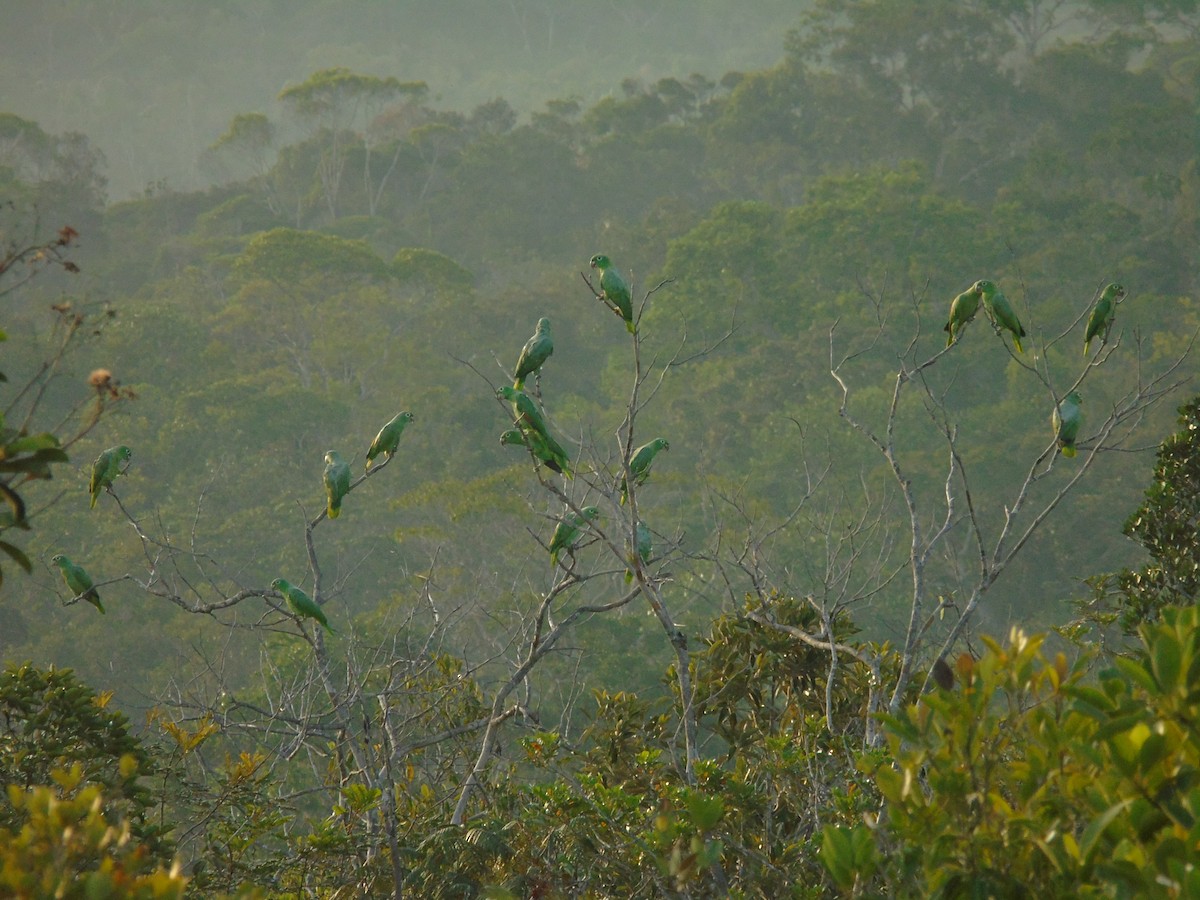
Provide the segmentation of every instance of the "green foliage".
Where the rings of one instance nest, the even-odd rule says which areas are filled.
[[[991,641],[979,660],[963,655],[956,664],[957,686],[938,690],[886,720],[889,761],[867,763],[887,803],[877,822],[825,828],[822,860],[839,887],[859,893],[885,885],[904,896],[974,896],[980,889],[992,895],[1083,896],[1189,894],[1198,888],[1196,840],[1200,809],[1200,749],[1194,724],[1200,700],[1194,685],[1200,658],[1200,610],[1192,607],[1164,611],[1161,623],[1144,627],[1138,652],[1099,674],[1098,683],[1085,678],[1087,658],[1071,666],[1060,653],[1050,662],[1041,654],[1042,639],[1015,632],[1006,646]]]
[[[127,820],[113,817],[113,807],[99,785],[87,785],[78,764],[69,769],[54,769],[50,773],[57,787],[39,786],[24,789],[10,785],[7,792],[8,805],[22,821],[20,828],[0,827],[0,890],[13,897],[99,898],[116,897],[146,900],[183,897],[188,881],[175,865],[168,867],[136,837]]]
[[[69,670],[40,669],[28,664],[9,664],[0,676],[0,717],[5,725],[0,732],[0,783],[24,790],[53,783],[55,771],[70,770],[73,777],[59,784],[63,798],[79,797],[82,790],[92,785],[103,793],[102,815],[113,823],[121,822],[144,848],[162,862],[169,861],[170,845],[161,826],[154,821],[156,802],[147,780],[158,768],[147,749],[130,731],[125,715],[107,708],[112,693],[98,696]],[[0,806],[0,823],[15,833],[22,827],[25,813],[17,805]]]
[[[285,284],[308,275],[318,275],[323,278],[344,280],[361,279],[387,280],[390,276],[389,268],[364,241],[287,228],[276,228],[252,237],[241,255],[234,261],[233,272],[244,278],[262,278]]]
[[[1140,623],[1155,621],[1166,607],[1195,605],[1200,588],[1200,494],[1200,399],[1199,395],[1179,408],[1179,430],[1164,440],[1159,448],[1151,485],[1146,491],[1144,503],[1125,521],[1124,533],[1142,546],[1152,561],[1140,569],[1122,571],[1116,579],[1117,601],[1123,627],[1132,632]]]

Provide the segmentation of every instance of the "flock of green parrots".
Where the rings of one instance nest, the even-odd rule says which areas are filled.
[[[948,334],[946,347],[950,347],[959,339],[962,329],[974,318],[982,302],[986,314],[999,334],[1003,330],[1010,332],[1016,351],[1024,352],[1019,338],[1026,336],[1026,332],[1005,296],[991,280],[979,280],[952,300],[949,317],[944,329]],[[1071,391],[1055,405],[1051,418],[1052,426],[1062,455],[1069,458],[1077,455],[1076,442],[1082,422],[1081,398],[1077,391]],[[1125,287],[1117,283],[1109,283],[1103,290],[1088,319],[1083,348],[1084,356],[1090,351],[1091,342],[1098,337],[1105,344],[1115,319],[1116,307],[1126,295]]]
[[[568,478],[573,477],[568,453],[552,435],[538,406],[523,390],[526,378],[539,370],[554,351],[549,319],[541,318],[518,358],[513,386],[502,386],[496,394],[511,404],[515,427],[501,434],[501,444],[523,446],[549,469]],[[598,298],[623,320],[629,333],[636,333],[631,293],[627,282],[605,255],[595,255],[589,265],[600,273]],[[324,455],[323,481],[327,500],[325,513],[329,519],[338,518],[352,482],[350,466],[332,449]],[[104,450],[93,463],[89,487],[91,508],[95,507],[98,498],[128,466],[133,454],[129,447],[122,445]],[[557,565],[562,552],[572,552],[586,523],[598,517],[599,509],[591,505],[568,515],[556,525],[549,546],[551,565]],[[330,633],[335,633],[320,606],[303,590],[281,577],[270,582],[296,617],[313,619]],[[402,411],[381,428],[366,453],[367,472],[381,454],[391,460],[407,425],[416,419],[410,411]],[[75,599],[85,599],[101,612],[105,611],[94,583],[87,571],[61,553],[53,557]],[[636,485],[645,482],[657,452],[670,446],[661,437],[637,449],[629,462],[629,476]],[[650,555],[650,531],[640,526],[637,551],[644,561]],[[621,487],[621,503],[626,503],[628,485],[623,477]]]
[[[511,404],[514,427],[501,433],[501,445],[523,446],[548,469],[569,478],[573,477],[568,453],[553,436],[537,404],[523,389],[527,377],[538,372],[554,350],[549,319],[542,317],[518,357],[513,385],[498,388],[497,396]],[[960,339],[963,328],[975,317],[981,304],[993,325],[1010,333],[1017,352],[1024,352],[1020,339],[1027,335],[1008,300],[992,281],[981,279],[953,299],[946,326],[948,348]],[[600,273],[598,299],[623,320],[630,334],[637,334],[630,287],[605,254],[592,256],[589,265]],[[1080,395],[1074,390],[1054,406],[1052,425],[1063,457],[1074,457],[1082,419]],[[600,516],[598,507],[588,505],[558,521],[549,544],[551,566],[557,566],[563,553],[571,553],[589,523]],[[124,472],[133,455],[129,447],[121,445],[104,450],[93,463],[89,487],[90,505],[94,509],[100,492],[110,488],[115,478]],[[326,452],[323,479],[327,498],[326,513],[330,520],[339,517],[343,500],[351,488],[351,469],[335,450]],[[1116,306],[1127,294],[1122,286],[1112,282],[1105,287],[1090,316],[1085,333],[1084,355],[1095,338],[1106,342],[1115,317]],[[270,582],[296,617],[313,619],[331,634],[335,633],[320,606],[303,590],[281,577]],[[627,477],[621,477],[620,504],[627,502],[630,478],[636,486],[645,482],[658,452],[670,449],[667,439],[657,438],[636,449],[630,457]],[[381,428],[366,453],[366,471],[380,455],[392,458],[407,425],[416,419],[411,412],[402,411]],[[51,559],[60,567],[65,583],[75,598],[87,600],[101,612],[105,612],[97,590],[88,572],[61,553]],[[651,531],[639,521],[636,553],[645,562],[651,554]]]

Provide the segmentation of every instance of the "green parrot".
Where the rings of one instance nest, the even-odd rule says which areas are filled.
[[[1005,295],[999,291],[994,282],[986,280],[981,280],[976,282],[972,289],[980,292],[986,312],[991,320],[996,326],[1006,329],[1012,333],[1014,345],[1018,352],[1024,352],[1019,338],[1025,336],[1026,332],[1017,317]]]
[[[321,607],[314,602],[305,591],[291,584],[285,578],[276,578],[271,583],[271,587],[278,591],[285,599],[288,606],[297,617],[305,617],[314,619],[331,634],[336,633],[329,624]]]
[[[967,290],[959,294],[953,299],[950,311],[949,319],[943,329],[948,333],[947,347],[951,346],[956,340],[964,326],[973,319],[978,310],[981,296],[981,292],[977,283]]]
[[[351,474],[349,465],[342,460],[338,452],[330,450],[324,456],[326,464],[323,474],[323,478],[327,496],[327,512],[330,519],[337,518],[340,514],[342,501],[350,489]]]
[[[502,432],[500,436],[500,443],[503,447],[507,445],[529,447],[520,429],[513,428]]]
[[[405,411],[397,415],[384,425],[372,442],[366,456],[366,469],[369,470],[376,457],[384,452],[389,460],[396,452],[400,438],[406,426],[415,419],[411,412]]]
[[[669,442],[663,438],[656,439],[640,447],[634,452],[629,465],[629,474],[635,485],[640,485],[645,482],[648,477],[650,468],[657,454],[662,450],[669,450]],[[623,477],[621,488],[621,505],[626,503],[628,491],[628,484]]]
[[[524,392],[506,385],[497,388],[497,395],[512,403],[515,424],[526,434],[536,432],[545,437],[549,436],[548,428],[544,418],[534,401]]]
[[[100,453],[94,462],[92,467],[89,490],[91,495],[90,508],[94,508],[101,490],[108,488],[116,477],[122,473],[121,464],[131,459],[132,452],[129,447],[122,445],[107,449]]]
[[[1055,408],[1052,414],[1052,425],[1056,435],[1059,447],[1063,456],[1069,458],[1075,457],[1077,453],[1075,444],[1082,421],[1081,400],[1079,393],[1072,391]]]
[[[602,254],[597,254],[590,259],[590,266],[599,271],[602,297],[609,306],[623,318],[630,333],[636,333],[636,326],[633,320],[633,312],[630,288],[618,270],[612,266],[608,257]]]
[[[81,596],[98,609],[101,614],[105,614],[105,610],[92,580],[84,568],[75,564],[65,555],[59,554],[51,558],[60,568],[65,582],[75,597]]]
[[[1089,318],[1085,335],[1084,356],[1088,354],[1091,340],[1102,333],[1101,342],[1106,343],[1115,317],[1116,307],[1122,298],[1126,297],[1126,289],[1118,283],[1110,283],[1104,289]]]
[[[539,319],[535,332],[524,345],[516,366],[514,388],[519,390],[523,389],[525,378],[539,369],[553,352],[554,347],[550,329],[550,320],[544,317]]]
[[[637,556],[643,564],[648,563],[652,552],[652,534],[650,530],[643,522],[639,521],[636,528],[637,538]],[[633,574],[632,570],[626,570],[625,577],[625,583],[628,584],[632,582],[633,578]]]
[[[588,506],[581,510],[582,515],[578,513],[572,513],[556,525],[549,546],[552,567],[557,565],[560,553],[564,550],[571,554],[578,539],[580,530],[589,522],[599,517],[598,507]]]
[[[497,391],[497,395],[511,403],[513,408],[514,421],[531,451],[551,468],[571,477],[569,466],[569,457],[565,450],[550,433],[546,422],[534,401],[524,392],[503,384]]]
[[[569,467],[569,459],[561,446],[551,438],[547,439],[532,430],[528,437],[519,429],[515,428],[506,431],[501,434],[500,441],[501,445],[512,445],[524,447],[530,451],[550,469],[557,473],[572,477]]]

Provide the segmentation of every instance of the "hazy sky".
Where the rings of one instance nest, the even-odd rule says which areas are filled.
[[[322,68],[342,66],[367,74],[427,81],[437,106],[465,111],[482,101],[502,96],[522,113],[541,106],[547,99],[576,95],[588,102],[616,89],[627,76],[649,80],[698,72],[715,79],[731,69],[758,69],[779,59],[785,30],[797,22],[803,0],[761,0],[748,6],[735,0],[578,0],[411,0],[385,3],[374,0],[247,0],[197,3],[166,0],[9,0],[0,42],[0,109],[37,121],[47,132],[82,131],[107,155],[111,199],[122,199],[163,177],[173,188],[192,188],[201,182],[196,155],[222,133],[235,113],[256,111],[278,117],[278,91]]]

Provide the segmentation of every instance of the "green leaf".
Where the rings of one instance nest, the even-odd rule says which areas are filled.
[[[6,457],[21,453],[26,453],[46,449],[60,447],[60,441],[55,435],[48,433],[25,436],[5,445],[4,449]]]
[[[1080,844],[1080,851],[1083,859],[1090,864],[1092,854],[1095,849],[1099,840],[1110,823],[1120,815],[1133,803],[1136,798],[1128,798],[1112,806],[1099,817],[1091,822],[1084,831]]]
[[[1182,662],[1183,649],[1179,642],[1174,635],[1167,635],[1163,634],[1151,644],[1151,665],[1161,690],[1166,691],[1174,689],[1178,683]]]
[[[1159,689],[1152,674],[1141,663],[1136,660],[1124,657],[1118,657],[1114,662],[1115,667],[1130,679],[1146,690],[1157,693]]]
[[[25,553],[17,547],[5,541],[0,541],[0,550],[6,554],[23,569],[28,573],[32,573],[32,563]]]
[[[706,832],[714,828],[724,814],[724,804],[720,797],[708,796],[695,792],[690,792],[686,799],[688,811],[694,825],[700,832]]]
[[[850,832],[837,826],[827,825],[822,832],[821,859],[835,881],[841,887],[848,890],[855,881],[854,856]]]

